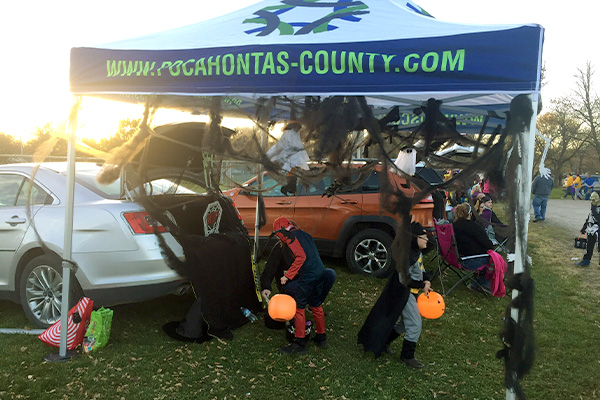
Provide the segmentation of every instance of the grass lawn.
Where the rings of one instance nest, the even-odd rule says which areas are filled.
[[[457,288],[446,300],[446,312],[439,320],[425,320],[416,356],[427,364],[424,370],[412,370],[399,361],[401,339],[394,343],[395,354],[375,358],[356,345],[356,334],[386,282],[348,273],[342,262],[326,259],[326,263],[337,271],[338,279],[325,305],[329,348],[322,349],[311,346],[306,356],[278,355],[277,348],[285,343],[284,332],[265,329],[262,319],[234,331],[234,340],[227,342],[212,341],[204,344],[182,344],[172,341],[162,333],[161,326],[166,322],[183,318],[193,298],[173,296],[143,303],[114,307],[113,332],[108,346],[96,354],[80,356],[66,363],[44,363],[43,357],[58,350],[46,346],[34,336],[18,335],[0,335],[0,399],[377,399],[501,399],[505,397],[503,382],[503,363],[494,356],[501,346],[498,336],[508,299],[484,297],[464,288]],[[600,331],[599,294],[582,283],[586,274],[599,274],[597,265],[585,271],[574,270],[569,259],[573,237],[559,229],[531,224],[529,238],[530,254],[534,262],[532,272],[536,285],[535,321],[537,350],[533,371],[521,382],[529,399],[587,399],[600,397],[600,363],[598,339]],[[27,326],[19,305],[0,300],[0,327],[17,328]],[[435,290],[441,287],[437,279],[433,284]]]
[[[551,199],[560,199],[564,196],[565,192],[565,191],[563,188],[559,187],[554,187],[549,197]]]

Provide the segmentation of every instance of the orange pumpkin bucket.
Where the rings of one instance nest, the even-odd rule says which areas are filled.
[[[268,313],[271,318],[276,321],[288,321],[294,318],[296,310],[296,302],[293,297],[283,294],[275,294],[270,300],[268,304]]]
[[[417,299],[417,303],[419,311],[422,317],[429,319],[436,319],[440,317],[444,314],[445,308],[445,303],[443,298],[438,292],[429,291],[428,296],[423,293],[420,294]]]

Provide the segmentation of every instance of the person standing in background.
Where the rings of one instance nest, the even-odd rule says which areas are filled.
[[[544,169],[544,175],[541,170],[539,174],[534,180],[532,184],[534,218],[533,222],[545,221],[546,209],[549,197],[554,185],[554,182],[550,174],[551,174],[550,169]]]
[[[572,193],[572,197],[573,199],[581,197],[580,194],[580,190],[582,186],[582,182],[581,177],[577,174],[575,175],[574,176]]]
[[[567,179],[565,185],[565,194],[563,197],[563,199],[570,195],[571,195],[574,200],[574,197],[572,193],[574,177],[575,174],[573,173],[567,175]]]
[[[590,200],[590,196],[594,189],[595,179],[591,177],[589,172],[586,173],[586,178],[583,182],[584,198],[586,200]]]
[[[600,218],[600,197],[597,192],[593,192],[590,197],[591,201],[591,210],[580,232],[585,235],[586,233],[587,241],[586,253],[580,262],[574,264],[575,266],[588,267],[590,263],[593,254],[594,248],[598,242]],[[600,247],[598,247],[599,253],[600,251]]]

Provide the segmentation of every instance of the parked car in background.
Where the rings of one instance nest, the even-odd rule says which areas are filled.
[[[177,240],[160,224],[156,225],[143,207],[127,196],[120,179],[109,185],[100,185],[96,180],[100,167],[92,163],[76,163],[72,259],[78,266],[71,275],[69,300],[73,305],[83,295],[92,298],[96,306],[129,303],[185,291],[190,285],[170,268],[163,258],[154,229],[161,231],[167,243],[178,257],[183,257],[183,251]],[[33,177],[36,164],[20,164],[0,165],[0,297],[20,303],[26,315],[36,326],[45,327],[60,319],[62,296],[62,263],[67,180],[65,163],[44,163]],[[239,215],[228,198],[221,195],[208,195],[199,192],[197,182],[174,170],[161,176],[157,174],[145,186],[146,192],[156,198],[172,222],[192,234],[206,235],[203,219],[226,224],[226,218],[221,216],[221,211],[228,211],[235,223],[240,224]],[[31,190],[30,213],[27,212],[29,190]],[[212,216],[217,210],[220,215]]]
[[[264,244],[271,233],[273,221],[281,216],[294,220],[301,228],[312,235],[321,255],[346,258],[348,266],[352,271],[378,277],[386,277],[393,267],[391,245],[396,233],[397,221],[395,216],[381,211],[380,204],[380,174],[388,173],[393,184],[410,198],[420,189],[395,173],[383,171],[379,165],[359,187],[350,187],[342,184],[333,196],[327,196],[326,191],[334,182],[334,177],[328,173],[318,181],[308,185],[298,182],[295,196],[286,196],[281,191],[281,185],[267,173],[264,174],[263,188],[269,188],[263,195],[266,211],[266,225],[260,229],[260,243]],[[235,203],[248,230],[253,233],[254,228],[257,199],[257,179],[253,177],[240,188],[224,191]],[[429,196],[410,211],[418,222],[433,231],[433,199]]]

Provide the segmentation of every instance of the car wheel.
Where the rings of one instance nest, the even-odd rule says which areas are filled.
[[[19,292],[21,305],[28,319],[37,327],[44,328],[48,327],[60,319],[62,299],[62,264],[60,258],[50,255],[42,255],[34,258],[26,265],[21,276],[20,281]],[[70,288],[69,295],[69,309],[77,303],[83,294],[83,292],[72,272],[71,274]]]
[[[349,242],[346,251],[346,257],[349,268],[354,272],[381,278],[387,277],[392,269],[393,262],[391,249],[392,237],[383,231],[375,229],[369,229],[358,232]]]

